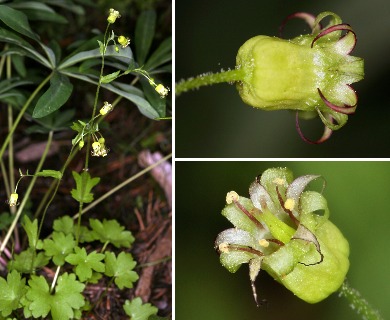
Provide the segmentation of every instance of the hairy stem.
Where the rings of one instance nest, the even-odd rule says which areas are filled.
[[[176,97],[182,93],[192,89],[196,89],[202,86],[212,85],[218,83],[222,83],[226,82],[230,83],[238,81],[242,81],[244,79],[245,73],[243,69],[235,69],[233,70],[223,71],[219,73],[206,73],[198,76],[194,78],[190,78],[186,80],[183,80],[176,84],[175,91]]]
[[[349,302],[351,307],[362,319],[367,320],[383,320],[382,316],[380,315],[378,311],[371,306],[361,295],[358,291],[350,286],[347,281],[344,281],[339,291],[340,292],[340,296],[344,296]]]

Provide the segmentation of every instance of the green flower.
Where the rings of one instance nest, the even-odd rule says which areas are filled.
[[[329,209],[325,198],[319,192],[303,191],[310,182],[320,177],[316,175],[305,175],[294,180],[291,172],[285,168],[274,168],[266,171],[252,183],[249,189],[250,199],[238,196],[234,191],[227,194],[227,204],[221,213],[236,227],[224,231],[219,234],[215,242],[215,248],[220,254],[220,262],[230,272],[235,273],[243,263],[248,263],[254,298],[257,304],[257,296],[254,284],[260,269],[264,270],[298,297],[309,303],[315,303],[321,301],[340,288],[344,280],[349,267],[349,244],[340,231],[329,219]]]
[[[121,35],[121,36],[118,37],[118,41],[120,45],[121,43],[122,48],[126,48],[130,43],[131,42],[129,38],[126,37]]]
[[[305,141],[312,143],[321,143],[329,138],[333,130],[337,130],[346,124],[349,115],[355,112],[357,104],[357,95],[350,85],[363,79],[364,75],[364,64],[363,59],[349,55],[355,46],[356,42],[356,35],[352,28],[347,24],[342,23],[340,17],[330,12],[324,12],[315,17],[306,13],[297,13],[288,17],[286,21],[292,18],[302,18],[309,24],[312,30],[311,34],[302,35],[290,40],[265,36],[257,36],[248,40],[239,50],[236,60],[237,68],[245,70],[245,78],[237,84],[238,91],[244,102],[254,107],[266,110],[274,110],[287,109],[296,111],[296,124],[298,132]],[[316,141],[309,140],[302,133],[299,126],[298,118],[313,118],[317,113],[326,127],[323,136]],[[327,16],[331,17],[329,24],[322,29],[320,22]]]

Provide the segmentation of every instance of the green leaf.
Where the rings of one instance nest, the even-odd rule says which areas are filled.
[[[139,17],[138,16],[135,32],[135,45],[137,57],[137,60],[140,65],[143,65],[145,61],[152,43],[155,31],[156,19],[156,12],[151,10],[143,11]]]
[[[64,17],[62,15],[58,14],[52,10],[50,11],[46,11],[30,9],[23,10],[28,17],[30,21],[43,21],[52,22],[60,24],[67,24],[68,20]]]
[[[20,305],[20,300],[24,295],[27,289],[25,283],[25,279],[21,277],[20,273],[14,270],[12,272],[8,273],[7,277],[7,281],[0,277],[0,306],[1,316],[5,317],[11,314],[13,310],[19,309]]]
[[[166,115],[166,99],[163,99],[150,84],[148,80],[144,78],[140,78],[140,81],[146,97],[152,106],[158,113],[160,117],[165,117]]]
[[[42,171],[35,174],[35,176],[47,177],[51,177],[57,179],[61,179],[62,177],[62,173],[60,171],[52,170],[42,170]]]
[[[156,119],[160,117],[158,113],[143,96],[142,91],[141,91],[133,86],[122,83],[116,82],[111,83],[113,84],[102,84],[102,87],[121,96],[126,99],[134,103],[142,114],[147,117],[151,119]],[[93,80],[88,76],[78,73],[72,72],[74,71],[63,70],[63,73],[80,80],[97,85],[97,82]]]
[[[100,179],[99,177],[91,178],[90,174],[84,170],[81,174],[81,175],[74,171],[73,170],[72,174],[76,183],[76,189],[72,189],[71,194],[74,199],[79,202],[88,203],[92,202],[93,200],[93,194],[90,192],[93,187],[99,183]]]
[[[130,231],[124,231],[125,228],[119,224],[116,220],[108,220],[104,219],[103,223],[97,219],[90,219],[90,225],[95,235],[95,239],[100,241],[103,243],[109,242],[113,244],[116,248],[124,247],[129,248],[134,241],[135,240]]]
[[[15,270],[21,273],[30,273],[35,270],[47,265],[50,259],[45,256],[43,252],[36,253],[36,251],[32,248],[28,248],[27,250],[23,251],[19,254],[15,254],[13,258],[8,265],[9,270]]]
[[[116,72],[101,77],[101,83],[108,83],[116,79],[120,73],[120,71],[116,71]]]
[[[49,68],[51,67],[50,64],[46,58],[45,58],[39,53],[26,41],[25,40],[14,33],[5,29],[1,28],[0,29],[0,40],[5,42],[10,43],[17,45],[20,52],[20,54],[25,55],[37,61],[45,66]],[[16,48],[13,48],[12,51],[14,52]]]
[[[62,232],[66,235],[71,234],[73,234],[74,223],[73,219],[69,216],[63,216],[63,217],[56,219],[53,224],[53,229],[58,232]]]
[[[114,252],[106,252],[105,263],[106,267],[105,274],[110,277],[114,277],[115,279],[114,281],[118,288],[122,290],[124,287],[128,288],[132,288],[134,282],[138,280],[138,274],[133,270],[136,264],[131,254],[123,252],[120,253],[116,259]]]
[[[129,300],[126,300],[124,305],[123,307],[127,315],[130,316],[131,320],[148,320],[148,318],[152,315],[156,315],[158,311],[158,309],[150,304],[151,303],[142,304],[142,302],[141,298],[137,297],[130,302]]]
[[[172,38],[170,37],[163,41],[157,49],[157,50],[152,53],[150,57],[145,64],[144,69],[150,71],[154,70],[155,69],[161,65],[167,62],[172,60]]]
[[[96,253],[96,251],[92,251],[88,256],[85,248],[75,247],[75,253],[68,255],[64,260],[71,264],[76,266],[74,271],[82,282],[86,281],[92,277],[92,271],[103,272],[105,271],[105,265],[100,261],[104,259],[105,255],[100,253]]]
[[[24,215],[23,220],[24,220],[22,225],[28,237],[29,245],[30,248],[36,248],[36,246],[38,239],[38,220],[36,219],[32,220],[34,221],[32,222],[27,215]]]
[[[58,277],[57,284],[55,288],[55,295],[50,295],[49,286],[46,280],[43,276],[37,276],[33,275],[29,281],[29,288],[26,294],[25,309],[25,314],[31,313],[34,318],[42,317],[46,317],[50,311],[53,320],[66,320],[75,318],[76,313],[85,303],[83,295],[81,293],[84,289],[85,285],[77,281],[74,274],[65,273]]]
[[[76,64],[82,61],[94,58],[101,58],[100,48],[91,50],[80,52],[67,57],[59,64],[58,69],[61,70],[67,68]],[[112,57],[117,59],[127,65],[133,60],[133,55],[131,49],[127,47],[116,52],[114,47],[116,46],[112,45],[107,47],[105,57]]]
[[[4,5],[0,5],[0,19],[9,27],[15,31],[39,42],[39,38],[31,29],[29,23],[25,14],[17,10],[13,9],[8,6]]]
[[[68,254],[72,253],[74,248],[76,244],[73,234],[66,235],[61,232],[53,232],[52,239],[45,239],[43,243],[43,247],[46,256],[52,257],[54,263],[58,266],[62,266],[65,262],[65,258]]]
[[[57,72],[55,72],[50,80],[50,86],[48,90],[40,97],[34,110],[32,116],[35,118],[40,118],[48,115],[53,112],[57,110],[66,103],[70,96],[73,90],[73,86],[70,82],[68,77]]]

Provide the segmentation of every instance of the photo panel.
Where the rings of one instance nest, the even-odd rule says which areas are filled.
[[[279,0],[270,2],[258,1],[223,1],[189,0],[176,3],[176,90],[182,88],[183,81],[201,75],[200,81],[195,88],[176,95],[176,157],[181,158],[244,158],[253,157],[310,158],[389,157],[390,151],[387,145],[390,135],[387,124],[390,117],[389,100],[386,89],[389,60],[390,42],[385,32],[390,26],[388,15],[389,4],[386,0],[362,1],[335,1],[317,2],[297,1],[291,2]],[[308,16],[297,15],[286,23],[285,18],[297,12],[305,12],[316,16],[329,10],[341,18],[336,23],[351,25],[351,30],[328,30],[311,47],[312,41],[308,41],[304,46],[291,47],[277,46],[271,41],[264,41],[264,46],[259,45],[254,62],[261,70],[257,71],[258,82],[238,77],[210,86],[199,86],[208,74],[242,68],[242,59],[236,63],[239,49],[250,39],[259,35],[284,39],[293,39],[300,35],[313,36],[320,31],[314,30],[304,21]],[[346,34],[358,41],[345,50],[343,59],[332,58],[329,50],[321,51],[329,36],[333,45]],[[298,109],[300,113],[299,125],[303,136],[315,142],[323,136],[325,122],[334,131],[328,140],[316,146],[303,141],[296,129],[296,115]],[[350,57],[356,57],[364,60],[364,71],[352,62],[340,63]],[[239,90],[258,91],[262,99],[253,101],[251,95],[245,97]],[[323,60],[321,70],[317,69],[318,55],[313,56],[314,50],[330,61],[328,66]],[[283,56],[283,52],[293,60],[285,62],[271,60],[275,56]],[[321,28],[326,31],[331,15],[322,20]],[[279,32],[280,25],[285,25],[281,36]],[[351,84],[356,93],[356,97],[348,85]],[[257,61],[265,56],[268,60],[261,62]],[[247,83],[247,89],[241,89]],[[326,119],[321,119],[319,113]]]
[[[389,239],[388,228],[390,222],[388,204],[388,196],[390,192],[390,162],[352,161],[317,162],[307,161],[204,161],[200,162],[180,161],[176,163],[175,273],[176,319],[266,319],[270,320],[287,319],[291,320],[306,319],[359,319],[348,300],[340,296],[338,289],[345,275],[350,286],[358,290],[364,298],[386,318],[390,317],[390,310],[387,299],[390,294],[388,269],[389,261],[386,248]],[[221,263],[219,253],[234,253],[237,247],[246,248],[243,252],[254,258],[260,251],[264,253],[263,267],[254,283],[260,307],[256,306],[252,291],[247,257],[236,258],[244,262],[235,273],[230,273]],[[259,238],[257,222],[248,219],[250,213],[265,224],[260,216],[268,212],[293,228],[294,235],[286,241],[275,230],[253,246],[244,241],[248,237]],[[311,247],[311,262],[300,256],[289,272],[270,275],[270,259],[294,242],[300,248]],[[226,206],[227,192],[236,191],[242,204],[249,214],[236,205],[230,193],[230,206]],[[228,235],[218,240],[217,236],[227,229],[241,232],[238,240]],[[258,190],[254,192],[253,185],[257,178],[271,196],[271,200]],[[288,256],[280,255],[275,263],[289,263]],[[261,214],[248,204],[245,200],[262,207]],[[287,283],[282,281],[290,281],[289,275],[295,275],[297,282]],[[317,219],[319,229],[312,225],[309,218]],[[294,223],[288,212],[290,209],[299,223]],[[272,238],[282,239],[285,243],[279,246]],[[301,233],[304,225],[313,232]],[[230,213],[221,214],[225,206],[229,207]],[[270,231],[272,227],[269,220],[265,223]],[[277,172],[288,172],[285,176],[278,176]],[[290,190],[286,189],[286,181],[289,186],[296,184]],[[330,262],[335,263],[332,267],[326,267]],[[317,239],[321,246],[316,249]]]

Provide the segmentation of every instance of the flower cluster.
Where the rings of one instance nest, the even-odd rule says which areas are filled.
[[[249,263],[249,273],[254,297],[257,304],[257,296],[254,283],[261,268],[269,273],[273,278],[306,302],[315,303],[324,299],[337,290],[343,282],[349,267],[349,244],[337,227],[329,221],[329,209],[325,198],[319,192],[303,191],[310,182],[320,177],[316,175],[307,175],[299,177],[294,180],[291,172],[285,168],[274,168],[267,170],[251,184],[249,189],[250,199],[240,196],[234,192],[229,192],[226,198],[227,204],[222,213],[235,227],[224,231],[219,234],[215,242],[215,249],[219,252],[221,264],[230,272],[235,273],[243,263]]]
[[[238,82],[237,87],[240,95],[244,102],[254,107],[266,110],[274,110],[287,109],[296,111],[296,127],[303,140],[310,143],[320,143],[328,139],[333,131],[337,130],[346,124],[348,117],[356,111],[357,103],[357,95],[350,85],[363,79],[364,73],[364,64],[363,59],[349,55],[356,45],[356,35],[350,25],[343,23],[339,16],[331,12],[324,12],[315,17],[306,13],[297,13],[288,17],[283,24],[281,30],[289,19],[294,18],[304,19],[312,29],[311,34],[301,35],[291,40],[287,40],[275,37],[257,36],[248,40],[238,51],[236,64],[238,69],[244,71],[245,77],[243,81]],[[325,126],[323,136],[315,141],[310,140],[302,134],[298,121],[299,117],[309,119],[318,114]],[[325,27],[321,27],[321,22],[325,17],[330,17],[330,23]]]

